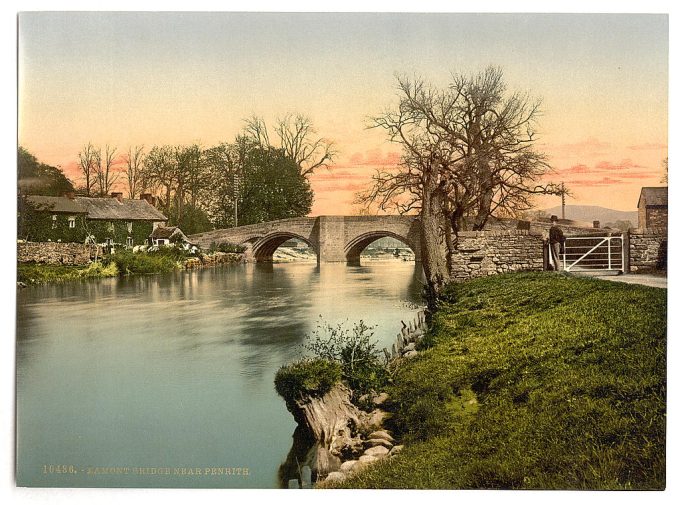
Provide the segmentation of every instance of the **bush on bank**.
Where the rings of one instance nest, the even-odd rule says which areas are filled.
[[[146,274],[171,272],[178,267],[178,262],[182,259],[177,257],[174,248],[168,248],[168,252],[163,251],[151,252],[142,252],[134,253],[129,250],[121,249],[106,258],[104,262],[108,264],[116,264],[121,274],[121,275],[134,274]]]
[[[291,402],[297,399],[302,395],[306,395],[320,397],[330,391],[332,387],[341,380],[342,370],[339,363],[324,359],[317,358],[313,359],[304,359],[282,367],[277,371],[274,382],[277,393],[287,402]]]
[[[443,299],[431,333],[418,357],[400,366],[390,389],[393,432],[407,444],[401,455],[354,475],[339,486],[369,488],[664,489],[665,482],[666,368],[666,290],[546,273],[524,273],[490,277],[451,286]]]

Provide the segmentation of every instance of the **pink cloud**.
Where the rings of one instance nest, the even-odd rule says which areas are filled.
[[[398,151],[391,151],[384,153],[379,149],[373,149],[367,151],[354,153],[350,156],[348,161],[337,163],[333,166],[341,168],[345,168],[361,166],[366,167],[372,167],[393,166],[399,164],[401,157]]]
[[[659,175],[657,173],[649,172],[631,172],[627,173],[617,173],[616,176],[621,178],[634,179],[640,179],[659,178]]]
[[[326,181],[332,181],[344,179],[367,179],[367,172],[365,169],[353,170],[346,169],[336,170],[337,165],[333,165],[329,171],[316,172],[311,177],[312,180],[317,182]]]
[[[667,149],[668,146],[666,144],[656,143],[651,143],[647,142],[649,143],[645,143],[627,146],[628,149],[633,150],[658,150]]]
[[[71,161],[61,167],[64,174],[68,177],[73,181],[76,181],[81,176],[81,172],[76,161]]]
[[[603,161],[597,164],[596,168],[609,171],[612,170],[627,170],[633,168],[644,168],[644,167],[633,162],[629,159],[626,159],[616,164],[607,161]]]
[[[328,183],[314,184],[315,190],[327,192],[328,191],[354,191],[354,192],[366,189],[367,185],[366,183],[345,182],[339,181],[336,183]]]
[[[569,181],[569,185],[576,186],[584,186],[588,187],[601,186],[605,186],[615,184],[628,184],[619,179],[614,179],[609,177],[605,177],[598,180],[581,180]]]
[[[586,165],[582,164],[578,164],[571,167],[565,169],[557,170],[558,174],[579,174],[590,173],[592,170]]]

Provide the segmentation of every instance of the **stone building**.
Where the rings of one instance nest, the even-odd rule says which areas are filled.
[[[166,223],[167,217],[149,203],[147,195],[140,199],[124,199],[121,193],[115,192],[108,198],[81,197],[70,194],[60,197],[28,195],[19,198],[19,209],[18,238],[35,242],[71,242],[82,243],[89,239],[90,242],[109,245],[117,244],[130,246],[148,243],[150,236],[155,228]]]
[[[667,232],[668,220],[668,187],[643,187],[641,191],[638,203],[638,228],[644,230],[653,229]]]

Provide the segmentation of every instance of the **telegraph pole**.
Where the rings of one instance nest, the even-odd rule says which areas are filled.
[[[564,221],[565,217],[565,192],[564,183],[562,180],[561,185],[561,192],[560,190],[562,205],[562,218]]]
[[[237,227],[238,225],[238,207],[239,189],[240,177],[238,173],[234,173],[234,226]]]

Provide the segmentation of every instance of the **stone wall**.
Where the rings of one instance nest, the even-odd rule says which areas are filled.
[[[629,231],[629,268],[631,272],[637,272],[653,270],[665,270],[667,266],[667,235],[664,229],[635,229]]]
[[[646,215],[645,228],[659,231],[667,229],[668,217],[668,207],[650,207],[652,206],[646,208]]]
[[[452,274],[455,280],[461,280],[514,271],[540,271],[544,269],[544,240],[542,234],[521,230],[461,232],[459,238],[458,253],[453,256]]]
[[[77,265],[84,265],[90,263],[91,247],[84,244],[74,243],[44,242],[19,242],[17,245],[17,259],[19,263],[30,262],[50,264]]]

